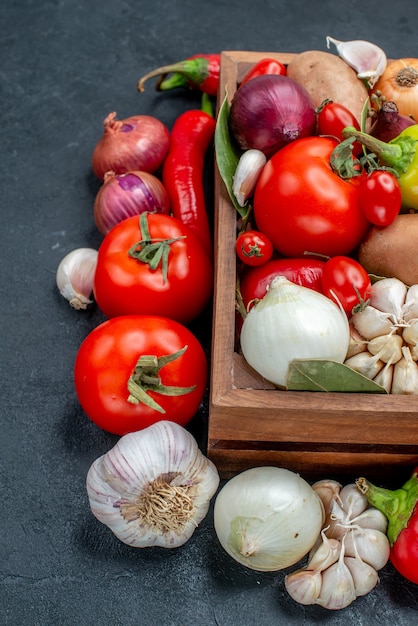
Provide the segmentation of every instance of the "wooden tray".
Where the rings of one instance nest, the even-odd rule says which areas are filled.
[[[215,283],[208,440],[208,455],[216,465],[222,477],[226,478],[251,467],[266,465],[282,466],[312,478],[348,474],[354,477],[364,473],[369,477],[394,474],[418,463],[418,396],[385,396],[366,394],[279,391],[255,373],[234,349],[235,337],[235,280],[236,272],[235,243],[237,214],[229,198],[222,180],[216,171],[215,191],[216,195],[215,240],[216,259],[215,268]],[[227,51],[222,53],[219,102],[223,100],[226,87],[229,99],[233,96],[238,82],[255,62],[266,56],[274,57],[287,64],[294,55],[286,53]]]

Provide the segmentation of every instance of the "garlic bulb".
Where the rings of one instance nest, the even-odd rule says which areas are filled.
[[[339,56],[356,71],[358,78],[363,80],[367,80],[368,85],[371,89],[383,73],[387,65],[387,58],[385,52],[377,45],[368,41],[361,40],[341,41],[328,36],[326,38],[328,49],[331,43],[335,45]]]
[[[98,254],[97,250],[90,248],[78,248],[73,250],[64,257],[59,264],[56,273],[56,284],[62,296],[67,299],[72,307],[77,310],[86,309],[88,305],[93,302],[90,298],[93,291],[93,284],[97,261]]]
[[[286,387],[289,365],[292,360],[305,358],[318,359],[329,359],[341,363],[346,356],[349,344],[349,327],[346,315],[331,299],[311,289],[294,284],[282,276],[277,276],[272,281],[264,298],[251,308],[244,320],[240,337],[242,353],[248,364],[266,379],[278,386]]]
[[[94,461],[87,474],[86,486],[92,512],[99,521],[108,526],[121,541],[134,547],[156,546],[174,548],[183,545],[191,536],[208,511],[210,500],[218,488],[220,478],[214,464],[201,453],[193,436],[184,428],[173,422],[162,420],[145,429],[123,436],[111,450]]]
[[[398,394],[418,394],[418,285],[407,286],[397,278],[384,278],[374,283],[371,288],[370,304],[352,316],[349,323],[351,333],[356,339],[356,343],[365,346],[365,351],[356,353],[354,348],[348,351],[345,364],[373,380],[386,389],[387,393]]]
[[[232,189],[239,205],[243,207],[248,199],[252,194],[259,176],[267,160],[265,154],[259,150],[255,149],[248,149],[242,153],[233,177],[233,185]]]
[[[350,604],[358,597],[369,593],[379,581],[377,572],[386,564],[389,558],[390,547],[386,532],[388,521],[384,515],[374,507],[370,506],[367,499],[356,484],[348,484],[343,487],[336,481],[324,479],[313,484],[312,488],[321,498],[325,512],[325,523],[315,547],[311,553],[306,566],[288,575],[285,580],[285,586],[290,596],[301,604],[318,604],[329,610],[336,610],[344,608]]]

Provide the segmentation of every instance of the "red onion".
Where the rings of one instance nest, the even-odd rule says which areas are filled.
[[[125,174],[118,175],[111,171],[106,173],[104,177],[104,183],[97,194],[94,203],[94,219],[99,232],[105,236],[115,225],[126,218],[146,212],[159,213],[169,213],[170,206],[168,193],[162,183],[157,177],[150,173],[139,171],[132,171]]]
[[[385,101],[381,106],[377,114],[377,117],[371,129],[370,134],[382,141],[388,142],[396,137],[407,127],[408,127],[417,123],[410,117],[400,114],[396,103],[392,101]]]
[[[242,85],[235,93],[232,100],[230,110],[230,129],[239,146],[243,150],[252,148],[260,149],[268,158],[285,145],[296,139],[310,135],[314,132],[316,121],[315,109],[311,97],[305,88],[289,77],[278,75],[261,75]]]
[[[168,151],[169,145],[169,132],[166,126],[159,120],[153,116],[143,115],[132,116],[123,120],[116,120],[116,112],[112,112],[103,120],[104,132],[94,149],[92,157],[92,167],[95,174],[99,179],[103,180],[105,172],[113,171],[117,174],[122,174],[134,170],[139,170],[154,173],[161,165]]]

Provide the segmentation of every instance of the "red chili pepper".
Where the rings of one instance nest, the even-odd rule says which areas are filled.
[[[159,76],[160,78],[156,85],[156,89],[160,91],[166,91],[178,87],[186,87],[199,90],[204,93],[216,97],[218,93],[220,68],[220,54],[202,54],[194,55],[185,60],[169,65],[160,67],[144,75],[138,82],[137,87],[140,92],[144,91],[144,84],[148,79]],[[172,75],[167,77],[167,73]]]
[[[370,504],[385,514],[388,519],[387,535],[391,546],[390,560],[399,573],[411,582],[418,584],[418,466],[408,481],[399,489],[393,491],[375,486],[364,478],[357,479],[356,483],[361,492],[365,494]]]
[[[244,84],[253,78],[263,75],[286,75],[287,71],[286,66],[282,63],[274,59],[270,58],[263,58],[258,62],[251,68],[240,82],[240,86]]]
[[[162,177],[164,185],[169,195],[172,214],[192,229],[199,238],[211,259],[213,254],[211,232],[204,191],[203,177],[206,152],[213,139],[216,125],[214,117],[205,109],[206,101],[203,97],[204,104],[202,110],[192,109],[181,114],[176,120],[171,130],[169,150],[163,165]]]

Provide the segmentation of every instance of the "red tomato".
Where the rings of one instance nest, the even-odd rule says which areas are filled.
[[[275,249],[285,257],[301,257],[307,252],[329,256],[348,254],[356,248],[365,235],[370,225],[359,206],[358,192],[361,176],[348,179],[341,178],[331,168],[330,157],[338,142],[329,138],[312,136],[295,140],[274,154],[264,167],[257,182],[253,204],[254,214],[258,229],[265,233],[272,241]]]
[[[261,75],[266,75],[264,74],[273,75],[280,75],[285,76],[287,72],[286,66],[282,63],[274,59],[270,58],[264,58],[259,61],[249,70],[240,83],[240,86],[244,84],[250,80]]]
[[[187,328],[175,321],[156,316],[139,316],[133,315],[113,318],[99,325],[85,338],[76,355],[74,373],[75,387],[80,404],[89,418],[101,428],[114,434],[121,435],[142,429],[162,419],[174,421],[183,426],[196,414],[206,388],[207,376],[207,361],[203,348],[197,339]],[[163,413],[142,402],[136,404],[129,401],[128,382],[142,354],[160,357],[175,354],[185,347],[184,352],[171,361],[163,365],[157,375],[170,394],[170,387],[194,388],[188,392],[177,395],[164,395],[155,390],[146,390],[146,397],[154,401],[162,408]]]
[[[110,318],[121,315],[140,314],[161,315],[187,324],[201,313],[212,295],[213,283],[212,264],[196,235],[179,220],[168,215],[149,213],[125,219],[114,227],[105,237],[99,249],[94,285],[94,295],[98,305],[105,315]],[[150,247],[148,259],[140,260],[131,255],[130,251],[135,248],[144,253],[142,240],[147,240],[156,245],[153,253]],[[163,273],[163,260],[159,261],[156,268],[152,268],[152,258],[158,261],[155,252],[162,249],[157,247],[160,240],[164,243],[164,249],[167,254],[167,277]],[[143,219],[149,230],[149,237],[140,228]]]
[[[402,201],[402,191],[397,177],[389,171],[385,170],[373,170],[362,182],[359,191],[359,199],[361,208],[366,218],[374,225],[384,227],[392,223],[398,215],[401,209]]]
[[[349,109],[340,103],[327,100],[319,107],[317,114],[317,131],[319,135],[334,137],[340,141],[345,139],[342,134],[342,130],[347,126],[351,126],[360,131],[360,126],[356,118]],[[358,142],[354,142],[353,147],[353,152],[357,155],[361,153],[363,147]]]
[[[236,240],[236,252],[239,259],[245,264],[251,266],[260,266],[267,262],[271,257],[273,253],[273,246],[269,238],[265,234],[255,230],[248,230],[239,234]]]
[[[322,272],[325,265],[325,261],[319,259],[297,258],[289,259],[272,259],[261,267],[249,268],[244,272],[240,280],[240,287],[241,295],[246,308],[251,301],[262,299],[266,293],[268,287],[273,279],[278,275],[282,275],[292,282],[299,285],[310,288],[322,293]]]
[[[322,279],[323,293],[333,300],[340,303],[346,313],[350,314],[355,306],[369,299],[371,287],[371,282],[367,272],[360,263],[350,257],[342,256],[337,256],[327,260],[323,268]]]

